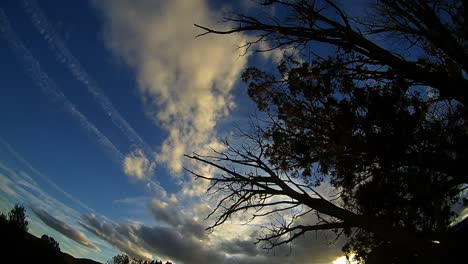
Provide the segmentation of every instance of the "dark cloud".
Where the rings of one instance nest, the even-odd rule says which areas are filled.
[[[225,255],[223,252],[219,252],[216,248],[207,246],[203,241],[188,237],[181,233],[170,228],[150,227],[143,226],[140,230],[140,236],[148,247],[152,249],[156,249],[164,255],[184,263],[225,263]]]
[[[173,205],[175,204],[170,204],[166,202],[154,199],[149,205],[149,208],[156,220],[156,221],[160,222],[165,223],[171,226],[178,226],[184,223],[185,222],[181,214],[180,210]]]
[[[219,253],[204,245],[203,241],[187,235],[171,227],[165,226],[155,226],[151,227],[140,224],[129,223],[121,224],[114,223],[103,218],[99,218],[92,214],[82,216],[83,221],[82,225],[87,229],[116,247],[120,250],[134,257],[147,259],[153,256],[164,257],[173,260],[185,263],[222,263],[225,258],[224,254]]]
[[[83,221],[82,225],[87,229],[124,252],[134,257],[148,259],[153,257],[171,260],[176,263],[230,263],[234,264],[241,263],[261,264],[290,263],[330,263],[337,257],[340,252],[341,243],[330,245],[326,241],[331,241],[334,237],[333,233],[320,234],[310,233],[296,240],[292,247],[287,246],[276,248],[268,253],[254,244],[255,238],[245,239],[224,240],[207,236],[200,239],[191,233],[184,233],[183,229],[170,226],[180,224],[183,218],[167,218],[163,226],[149,226],[132,222],[124,223],[116,223],[104,218],[98,217],[93,214],[82,215]]]
[[[242,240],[236,239],[234,240],[228,241],[224,241],[220,243],[219,248],[220,250],[229,254],[241,254],[251,256],[255,256],[259,254],[259,250],[254,242],[256,240]]]
[[[78,230],[74,229],[73,227],[58,219],[54,217],[44,210],[38,209],[33,209],[33,212],[48,226],[59,232],[65,236],[81,244],[94,250],[99,252],[101,250],[92,243],[86,235]]]
[[[150,210],[154,217],[156,221],[160,223],[164,223],[168,225],[172,228],[177,230],[185,236],[193,236],[198,239],[203,239],[207,235],[207,231],[205,230],[205,226],[203,225],[191,215],[183,213],[174,203],[169,203],[154,199],[149,206]]]
[[[151,257],[151,255],[138,246],[140,242],[139,238],[134,235],[137,227],[134,225],[129,224],[125,225],[121,224],[117,224],[104,218],[98,218],[93,214],[86,214],[82,216],[83,222],[79,222],[83,227],[97,236],[113,245],[123,252],[129,254],[130,256],[147,259]]]

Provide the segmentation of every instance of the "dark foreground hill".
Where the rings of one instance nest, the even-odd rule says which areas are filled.
[[[0,220],[0,263],[37,263],[60,264],[99,264],[101,263],[88,259],[82,259],[76,258],[66,253],[61,252],[57,242],[56,244],[50,242],[55,240],[45,239],[50,237],[39,238],[19,228],[14,224]]]

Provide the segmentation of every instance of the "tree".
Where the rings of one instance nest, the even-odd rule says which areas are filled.
[[[319,230],[334,230],[349,237],[343,251],[356,253],[358,259],[367,263],[400,263],[413,262],[439,263],[450,254],[456,252],[457,245],[446,233],[456,214],[451,208],[459,199],[468,180],[463,166],[468,160],[467,108],[468,96],[467,31],[464,21],[464,2],[447,0],[375,1],[368,19],[350,18],[338,4],[331,0],[315,1],[293,0],[289,1],[264,1],[263,6],[282,8],[277,17],[264,18],[241,15],[226,17],[226,21],[235,22],[236,27],[225,31],[196,26],[206,31],[202,34],[232,34],[238,32],[254,32],[258,38],[245,46],[249,48],[264,40],[273,49],[293,48],[296,52],[285,57],[277,67],[277,74],[256,68],[245,69],[242,78],[248,85],[248,92],[260,111],[266,112],[268,117],[258,121],[254,131],[241,134],[246,141],[239,148],[225,140],[227,150],[210,156],[194,154],[187,157],[217,168],[220,173],[214,176],[200,175],[190,171],[197,177],[211,181],[210,191],[224,195],[210,216],[215,217],[214,228],[222,224],[236,212],[254,209],[253,218],[274,215],[283,216],[283,221],[266,229],[266,233],[257,240],[269,248],[288,243],[307,232]],[[324,197],[314,188],[325,182],[337,188],[337,197]],[[399,42],[397,47],[388,48],[390,42]],[[309,215],[316,215],[316,220],[311,222]],[[315,49],[321,43],[321,53]]]
[[[25,232],[29,231],[28,230],[28,225],[29,223],[26,218],[26,211],[24,207],[18,204],[16,204],[12,210],[8,213],[8,222],[16,226],[21,230]]]
[[[130,264],[130,257],[127,255],[123,254],[119,254],[115,256],[109,261],[106,263],[113,264]]]
[[[8,221],[8,220],[6,215],[2,212],[1,214],[0,212],[0,224],[3,225],[9,222]]]
[[[132,258],[125,254],[119,254],[115,256],[110,260],[106,262],[109,264],[144,264],[148,263],[149,264],[160,264],[164,263],[160,260],[153,260],[149,261],[137,258]]]
[[[49,236],[45,234],[44,233],[41,237],[41,239],[46,246],[53,251],[60,252],[60,249],[59,244],[54,238]]]

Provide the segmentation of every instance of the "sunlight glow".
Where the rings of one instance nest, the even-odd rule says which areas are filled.
[[[353,253],[347,261],[346,256],[343,256],[339,257],[332,262],[332,264],[357,264],[357,261],[354,260],[354,254]]]

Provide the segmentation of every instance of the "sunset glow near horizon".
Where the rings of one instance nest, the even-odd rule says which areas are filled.
[[[194,37],[201,32],[193,24],[218,26],[224,11],[248,11],[253,8],[250,1],[190,1],[110,0],[85,2],[80,0],[61,1],[8,0],[0,2],[0,83],[0,208],[4,213],[16,203],[25,205],[31,223],[30,232],[37,236],[47,234],[59,241],[61,250],[80,258],[88,258],[103,262],[121,252],[140,258],[169,260],[178,263],[344,263],[341,250],[342,240],[330,245],[326,242],[334,239],[330,234],[308,235],[299,238],[292,247],[280,247],[268,253],[255,243],[258,229],[265,219],[246,225],[242,214],[208,234],[205,229],[210,222],[204,220],[215,204],[213,198],[205,195],[208,182],[195,179],[183,171],[183,167],[210,174],[210,168],[187,161],[182,155],[193,153],[209,153],[210,148],[221,149],[220,138],[229,137],[236,126],[247,126],[256,108],[246,94],[246,87],[240,80],[241,73],[247,66],[272,64],[280,55],[274,52],[241,56],[238,46],[248,41],[251,36],[242,35]]]

